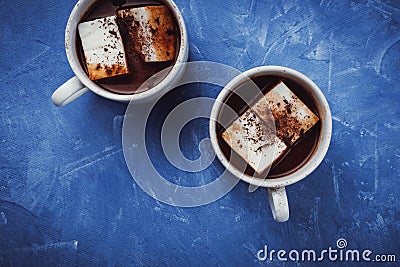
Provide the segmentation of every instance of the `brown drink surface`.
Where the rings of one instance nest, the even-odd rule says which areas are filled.
[[[291,173],[303,165],[310,157],[312,155],[317,144],[320,131],[320,121],[316,125],[306,132],[304,136],[293,145],[289,147],[288,151],[272,165],[267,177],[268,178],[278,178],[281,176]],[[318,115],[316,107],[311,98],[300,85],[288,79],[274,76],[261,76],[259,77],[252,78],[253,82],[266,94],[279,80],[283,81],[299,99],[305,103],[311,111]],[[236,93],[230,93],[224,101],[225,103],[240,115],[244,113],[249,107]],[[231,153],[235,153],[226,142],[222,139],[221,135],[225,128],[217,122],[217,133],[219,145],[226,158],[230,160]],[[245,171],[245,174],[256,177],[265,178],[265,175],[258,175],[248,164]],[[219,115],[219,120],[222,122],[230,122],[234,119],[228,117],[222,108]],[[233,160],[231,163],[235,166],[243,166],[244,161],[241,157],[237,156],[232,158]],[[241,91],[241,94],[245,94],[246,85],[242,85],[234,91]],[[251,99],[250,95],[247,99]]]
[[[173,65],[176,59],[174,60],[163,62],[144,62],[141,57],[141,55],[136,52],[133,45],[128,45],[130,41],[129,33],[120,18],[118,22],[121,34],[123,40],[130,73],[129,74],[93,81],[101,87],[112,92],[120,94],[127,94],[138,93],[145,90],[139,88],[146,80],[158,72]],[[121,6],[114,6],[112,0],[97,0],[81,19],[81,22],[103,17],[116,15],[118,9],[156,5],[161,5],[162,2],[154,0],[126,0],[126,3]],[[76,41],[77,52],[81,66],[87,73],[87,68],[85,63],[85,59],[79,34],[77,32]],[[175,17],[171,14],[172,17],[177,30],[174,34],[176,35],[176,56],[177,56],[180,44],[180,36],[177,23]]]

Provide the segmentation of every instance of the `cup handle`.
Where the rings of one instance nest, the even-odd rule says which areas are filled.
[[[289,218],[289,207],[285,187],[281,187],[277,188],[266,188],[270,206],[272,211],[273,217],[277,222],[286,222]]]
[[[56,106],[63,106],[73,101],[84,94],[90,90],[82,84],[79,79],[75,76],[70,79],[58,88],[56,90],[52,95],[51,99]]]

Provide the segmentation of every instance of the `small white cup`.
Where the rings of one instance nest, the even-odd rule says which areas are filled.
[[[315,170],[322,161],[327,152],[330,143],[332,130],[332,121],[330,109],[326,99],[321,91],[315,83],[303,74],[295,70],[280,66],[261,66],[249,70],[231,80],[225,87],[218,96],[212,109],[210,119],[210,136],[213,148],[218,158],[227,170],[240,179],[254,186],[261,186],[266,188],[270,205],[274,219],[279,222],[284,222],[288,220],[289,216],[289,207],[285,187],[291,184],[298,182],[308,176],[311,172]],[[229,162],[220,148],[217,136],[217,121],[225,100],[229,94],[250,77],[251,78],[259,77],[267,75],[276,76],[289,79],[299,84],[310,95],[320,117],[320,132],[316,147],[308,160],[296,170],[287,175],[283,175],[278,178],[268,179],[258,179],[244,173]]]
[[[98,95],[108,99],[123,102],[134,101],[138,103],[148,102],[171,89],[171,85],[180,79],[184,72],[185,64],[181,64],[187,62],[189,46],[186,27],[182,16],[176,4],[171,0],[161,0],[169,9],[171,13],[175,18],[177,22],[180,35],[180,45],[176,61],[167,76],[153,87],[143,92],[126,95],[113,93],[102,88],[88,78],[79,61],[76,45],[77,27],[81,19],[96,0],[79,0],[72,11],[68,20],[65,33],[65,44],[66,54],[70,65],[76,77],[71,78],[57,89],[53,94],[51,98],[55,105],[60,106],[68,104],[90,90]]]

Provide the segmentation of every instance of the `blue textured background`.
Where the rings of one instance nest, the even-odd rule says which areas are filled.
[[[264,190],[248,193],[246,184],[241,182],[227,195],[214,203],[199,208],[177,208],[159,203],[142,191],[133,180],[125,164],[121,144],[121,128],[126,105],[109,101],[89,93],[67,107],[57,108],[51,103],[50,96],[55,89],[73,75],[66,58],[64,48],[64,28],[75,1],[54,1],[0,0],[0,151],[0,265],[75,265],[116,266],[139,265],[198,266],[294,265],[277,261],[260,263],[255,254],[266,245],[271,249],[325,249],[335,247],[337,238],[346,238],[349,248],[396,255],[400,261],[400,89],[400,2],[395,0],[376,1],[286,0],[205,1],[181,0],[176,1],[186,21],[190,44],[190,60],[208,60],[223,63],[242,70],[261,65],[284,65],[305,73],[319,85],[330,103],[333,117],[333,135],[330,149],[324,161],[312,175],[287,189],[291,210],[291,217],[288,223],[277,223],[273,221]],[[187,125],[182,135],[183,153],[196,156],[198,142],[208,135],[207,121],[199,120]],[[172,91],[164,99],[178,102],[196,96],[216,96],[220,89],[199,84]],[[223,169],[216,163],[216,167],[198,175],[208,182]],[[160,106],[160,112],[167,112],[166,106]],[[168,175],[174,180],[173,168]],[[152,145],[153,152],[160,148]]]

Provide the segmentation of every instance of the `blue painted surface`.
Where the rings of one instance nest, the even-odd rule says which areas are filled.
[[[259,65],[284,65],[305,73],[319,85],[330,103],[333,116],[333,133],[331,146],[325,159],[316,171],[306,179],[287,188],[292,218],[286,223],[274,223],[263,189],[248,194],[246,184],[241,182],[227,195],[214,203],[196,208],[178,208],[159,203],[141,190],[133,180],[124,161],[121,142],[121,128],[126,105],[109,101],[90,93],[66,107],[56,109],[49,98],[56,88],[73,75],[64,53],[64,28],[75,1],[6,1],[0,2],[0,83],[0,123],[0,265],[27,266],[48,264],[66,266],[83,265],[104,266],[159,265],[175,266],[180,265],[207,266],[296,265],[292,262],[259,262],[255,254],[266,245],[275,250],[336,248],[337,238],[346,238],[349,249],[370,249],[375,254],[395,254],[400,261],[400,107],[399,103],[400,93],[400,2],[393,0],[371,1],[300,1],[246,0],[233,2],[176,0],[187,24],[190,44],[190,60],[208,60],[223,63],[244,71]],[[199,120],[188,125],[180,138],[184,155],[195,158],[199,141],[208,135],[207,121]],[[216,96],[220,89],[199,84],[172,91],[164,98],[176,103],[195,96]],[[217,162],[214,167],[198,175],[207,183],[223,170]],[[165,166],[165,172],[177,183],[178,175],[173,168]],[[163,158],[156,153],[159,148],[154,144],[150,149],[155,161]],[[160,112],[167,112],[170,105],[161,105]]]

